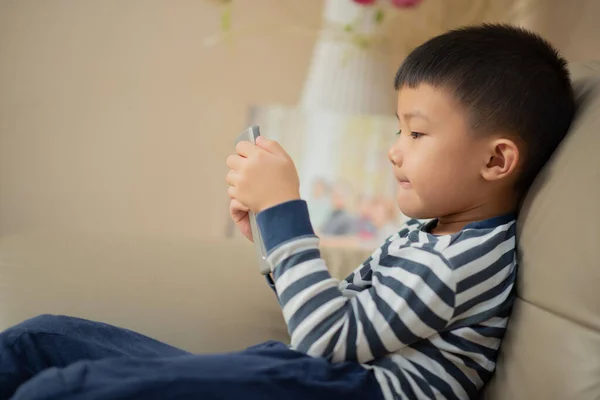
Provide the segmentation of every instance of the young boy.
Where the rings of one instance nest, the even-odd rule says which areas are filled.
[[[427,398],[472,399],[491,376],[513,302],[516,271],[515,214],[522,195],[566,133],[574,113],[574,100],[565,61],[540,37],[519,29],[495,24],[452,31],[428,41],[409,55],[394,78],[398,93],[398,139],[388,153],[398,184],[397,200],[400,210],[411,218],[431,220],[423,225],[413,220],[391,237],[342,283],[332,279],[319,253],[319,240],[313,233],[305,201],[300,200],[298,177],[291,159],[277,143],[261,137],[257,144],[239,143],[236,154],[228,157],[231,212],[241,231],[251,239],[247,211],[255,212],[269,254],[270,282],[277,294],[291,337],[291,347],[271,341],[234,354],[192,355],[127,330],[67,317],[37,317],[0,334],[0,399],[8,398],[18,389],[14,399],[133,399],[241,399],[423,399]]]
[[[424,225],[413,220],[379,249],[340,285],[330,276],[318,250],[319,239],[312,234],[305,203],[299,199],[298,178],[292,162],[279,145],[261,137],[257,147],[242,142],[228,161],[232,216],[249,239],[246,214],[249,209],[258,213],[258,222],[268,250],[273,282],[290,332],[292,349],[317,357],[325,357],[333,363],[356,361],[375,377],[385,398],[474,398],[491,376],[512,305],[516,272],[515,214],[521,197],[567,131],[574,113],[574,99],[565,62],[547,42],[529,32],[506,26],[488,25],[454,31],[432,39],[414,50],[396,73],[395,87],[398,91],[397,115],[399,122],[398,139],[388,153],[397,182],[397,202],[401,211],[411,218],[432,220]]]

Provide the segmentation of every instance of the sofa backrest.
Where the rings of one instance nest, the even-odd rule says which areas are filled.
[[[519,216],[519,273],[517,287],[518,297],[502,348],[495,377],[485,392],[485,400],[582,399],[600,399],[600,102],[600,64],[591,63],[571,67],[578,106],[576,117],[568,135],[537,179],[527,196]]]

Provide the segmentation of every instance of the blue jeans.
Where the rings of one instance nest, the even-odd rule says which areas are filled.
[[[314,358],[289,349],[280,342],[267,342],[239,352],[207,355],[195,355],[131,331],[105,324],[69,317],[44,315],[26,321],[0,334],[0,400],[107,399],[145,399],[149,400],[184,399],[308,399],[347,400],[382,399],[382,394],[372,372],[353,362],[332,364],[321,358]]]

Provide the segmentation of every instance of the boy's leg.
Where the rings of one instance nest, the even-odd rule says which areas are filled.
[[[72,400],[84,398],[88,400],[112,399],[117,400],[141,399],[150,400],[216,399],[223,400],[231,399],[290,400],[310,399],[343,400],[382,400],[382,394],[372,372],[355,363],[331,364],[324,359],[315,358],[290,350],[283,344],[274,342],[261,347],[257,346],[238,353],[207,355],[188,355],[148,359],[122,358],[78,362],[62,369],[52,369],[43,372],[19,388],[13,400]]]
[[[71,317],[43,315],[26,321],[0,333],[0,400],[8,399],[20,385],[45,369],[53,367],[63,367],[81,360],[94,360],[117,357],[159,357],[181,355],[188,353],[134,332],[109,325]]]

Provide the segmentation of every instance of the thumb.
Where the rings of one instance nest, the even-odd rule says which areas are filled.
[[[263,136],[259,136],[256,140],[256,145],[261,148],[273,154],[283,155],[287,155],[287,154],[281,145],[276,141],[268,139]]]

